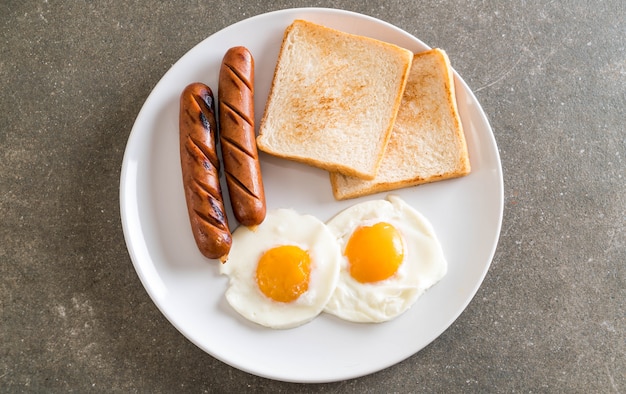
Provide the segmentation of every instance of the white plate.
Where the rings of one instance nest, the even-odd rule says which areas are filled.
[[[503,184],[500,160],[492,131],[476,98],[461,78],[455,74],[458,105],[465,130],[473,172],[467,177],[395,191],[431,221],[439,237],[449,264],[448,275],[430,290],[406,313],[393,321],[380,324],[353,324],[323,314],[310,323],[292,330],[274,330],[262,328],[239,317],[224,300],[227,279],[219,275],[218,263],[204,259],[195,246],[187,216],[179,161],[178,132],[179,94],[188,83],[198,81],[206,83],[217,93],[218,71],[224,53],[232,46],[243,45],[250,49],[256,64],[256,117],[258,125],[270,84],[284,29],[297,17],[353,33],[369,36],[397,44],[417,52],[428,48],[424,43],[392,25],[364,15],[333,9],[304,8],[284,10],[261,15],[239,22],[212,35],[185,54],[162,78],[147,99],[136,120],[128,141],[122,166],[120,192],[121,216],[126,243],[134,266],[149,295],[168,320],[193,343],[214,357],[241,370],[272,379],[296,382],[329,382],[361,376],[390,366],[416,353],[444,332],[462,312],[475,294],[489,268],[498,240],[503,212]],[[286,207],[326,220],[344,208],[366,198],[340,202],[333,200],[327,172],[262,154],[262,165],[268,209]],[[385,194],[368,197],[381,199]]]

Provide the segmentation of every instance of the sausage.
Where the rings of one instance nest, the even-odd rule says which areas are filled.
[[[232,244],[232,238],[229,228],[219,178],[220,165],[217,153],[217,127],[215,113],[213,93],[209,87],[201,83],[192,83],[183,90],[180,99],[179,131],[181,164],[186,201],[193,234],[197,245],[202,254],[208,258],[215,259],[225,262]]]
[[[226,182],[234,215],[238,222],[245,226],[253,228],[258,225],[264,220],[266,213],[266,203],[255,137],[254,114],[254,59],[246,47],[238,46],[229,49],[224,56],[219,73],[218,99],[220,130],[220,142]]]

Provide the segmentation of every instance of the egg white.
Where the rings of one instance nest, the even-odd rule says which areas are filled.
[[[270,328],[283,329],[299,326],[311,320],[321,313],[334,290],[339,276],[339,262],[341,254],[337,241],[324,223],[311,215],[302,215],[290,209],[276,209],[268,212],[265,219],[254,231],[242,225],[233,234],[233,242],[227,262],[220,267],[220,273],[229,276],[229,286],[225,294],[228,303],[241,315],[251,321]],[[258,262],[266,250],[282,245],[295,245],[308,252],[311,260],[311,270],[308,290],[293,302],[285,303],[275,301],[264,295],[259,288],[256,281],[256,270]]]
[[[325,308],[326,312],[348,321],[364,323],[383,322],[393,319],[408,310],[426,290],[443,278],[447,272],[447,263],[440,245],[432,226],[425,217],[397,196],[389,195],[386,200],[371,200],[354,205],[341,212],[327,222],[327,226],[337,239],[342,253],[340,264],[340,278],[334,293]],[[404,258],[396,273],[391,277],[382,281],[370,283],[360,283],[350,275],[348,259],[342,254],[354,230],[363,225],[372,225],[379,222],[386,222],[394,226],[402,235],[404,247]]]

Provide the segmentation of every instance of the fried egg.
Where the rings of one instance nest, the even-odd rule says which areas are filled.
[[[248,320],[270,328],[284,329],[298,326],[311,320],[321,313],[334,290],[338,280],[341,255],[337,241],[322,221],[310,215],[302,215],[290,209],[279,209],[268,212],[264,221],[254,230],[241,225],[233,234],[233,241],[228,261],[220,266],[220,272],[229,277],[229,285],[225,297],[232,308]]]
[[[383,322],[393,319],[408,310],[425,291],[444,277],[447,271],[447,264],[440,244],[431,225],[426,218],[397,196],[388,196],[386,200],[374,200],[362,202],[345,209],[326,223],[338,241],[342,256],[340,263],[340,278],[334,293],[326,306],[324,311],[342,319],[354,322]]]

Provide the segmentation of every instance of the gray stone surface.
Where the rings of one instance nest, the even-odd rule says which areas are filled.
[[[626,186],[626,111],[626,13],[624,1],[521,1],[422,1],[358,2],[354,1],[182,2],[55,2],[29,0],[0,2],[0,218],[0,392],[55,392],[412,392],[626,392]],[[212,358],[189,342],[160,314],[139,281],[126,250],[121,227],[118,196],[120,169],[126,141],[136,116],[149,92],[174,62],[203,38],[237,21],[266,11],[303,6],[326,6],[356,11],[383,19],[448,52],[453,65],[476,94],[490,120],[501,154],[505,183],[505,209],[500,243],[485,281],[468,308],[446,332],[419,353],[381,372],[349,381],[316,385],[287,384],[249,375]]]

